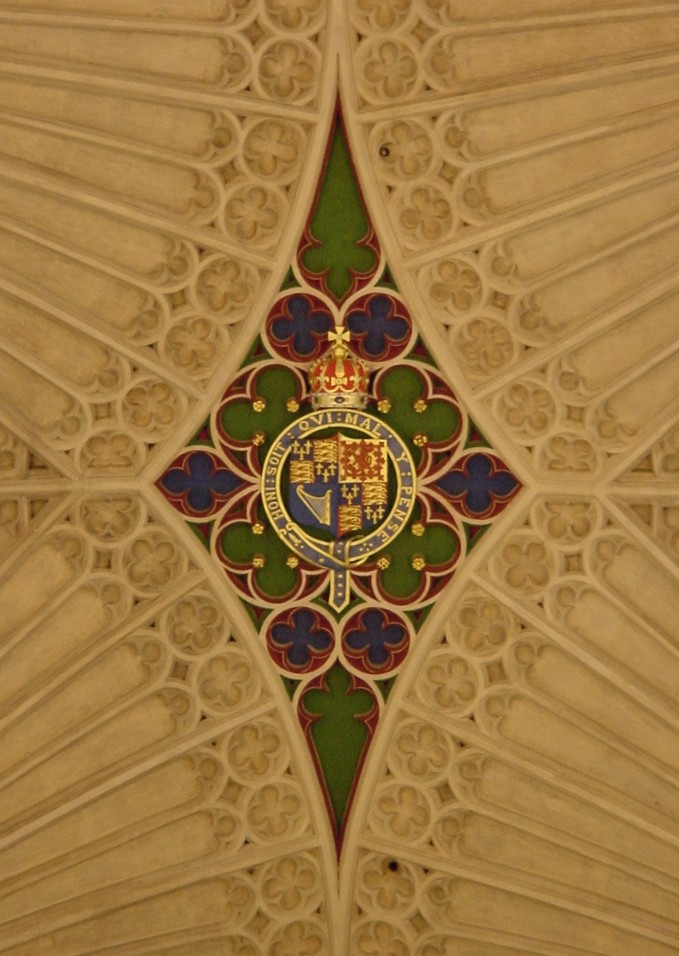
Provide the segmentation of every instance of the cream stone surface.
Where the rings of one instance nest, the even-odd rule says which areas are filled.
[[[0,948],[11,956],[110,954],[293,956],[668,956],[679,951],[679,285],[676,266],[679,243],[679,10],[664,0],[122,0],[10,0],[0,8]],[[340,866],[309,753],[283,687],[234,591],[152,483],[204,419],[243,359],[288,269],[316,187],[338,90],[362,188],[390,268],[423,336],[461,401],[525,487],[460,568],[418,635],[382,715],[352,810]]]

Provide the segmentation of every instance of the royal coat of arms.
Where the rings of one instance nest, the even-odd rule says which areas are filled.
[[[368,369],[363,362],[348,351],[348,332],[340,328],[329,336],[334,343],[329,356],[318,360],[309,371],[313,411],[294,422],[274,440],[264,465],[262,481],[263,501],[270,520],[288,546],[303,559],[332,571],[330,602],[338,611],[349,602],[348,578],[351,568],[361,564],[399,532],[409,518],[415,501],[414,466],[408,449],[399,436],[381,420],[363,411],[367,402]]]

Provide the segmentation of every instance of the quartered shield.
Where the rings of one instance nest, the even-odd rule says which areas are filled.
[[[367,413],[324,408],[296,421],[281,433],[272,445],[264,464],[262,483],[263,503],[272,524],[291,549],[302,558],[331,572],[331,605],[341,609],[349,599],[348,578],[351,567],[365,562],[403,528],[414,506],[415,470],[410,454],[400,437],[382,421]]]
[[[386,515],[388,504],[388,452],[386,440],[381,439],[348,437],[339,433],[332,436],[294,441],[290,452],[288,502],[290,516],[302,526],[330,532],[335,539],[370,530],[380,524]]]

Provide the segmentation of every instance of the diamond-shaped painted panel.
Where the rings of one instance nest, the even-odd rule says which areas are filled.
[[[314,205],[287,280],[243,366],[198,434],[158,480],[158,487],[196,531],[247,606],[275,667],[285,682],[309,742],[339,841],[362,763],[389,690],[432,604],[483,532],[519,490],[519,482],[477,430],[417,334],[410,315],[389,274],[367,214],[355,176],[338,113]],[[341,734],[343,748],[332,746]]]

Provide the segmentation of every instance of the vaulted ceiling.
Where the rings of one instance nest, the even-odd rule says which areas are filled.
[[[384,0],[9,0],[0,11],[0,949],[11,956],[160,953],[199,956],[554,956],[582,954],[668,956],[679,951],[679,588],[679,281],[679,6],[660,0]],[[524,488],[457,570],[415,640],[382,712],[355,798],[339,861],[310,753],[288,697],[248,614],[220,568],[153,484],[200,426],[238,370],[288,271],[316,190],[338,93],[361,187],[391,272],[424,340],[460,400]]]

